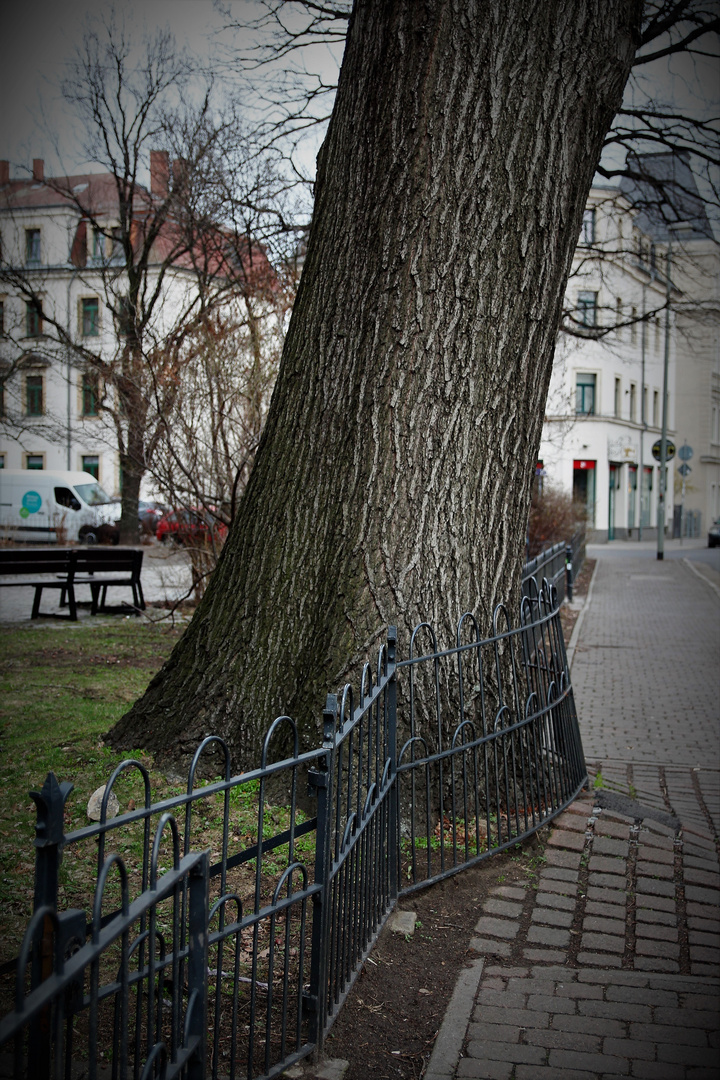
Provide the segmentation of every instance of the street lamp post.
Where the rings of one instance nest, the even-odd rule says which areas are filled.
[[[657,560],[664,560],[664,544],[666,485],[667,458],[668,394],[668,379],[670,344],[670,313],[671,291],[672,245],[672,232],[668,228],[668,240],[666,274],[665,338],[664,345],[662,417],[662,427],[660,453],[660,470],[657,515]]]

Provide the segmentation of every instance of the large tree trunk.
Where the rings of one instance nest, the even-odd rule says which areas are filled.
[[[323,699],[377,644],[389,623],[398,623],[401,654],[414,624],[423,618],[435,624],[441,644],[452,644],[457,617],[471,609],[487,624],[495,601],[516,596],[534,466],[564,291],[587,194],[603,139],[618,106],[632,59],[641,6],[638,0],[549,0],[533,5],[524,0],[379,0],[355,4],[331,125],[319,159],[316,204],[303,274],[270,413],[252,476],[215,576],[188,630],[146,693],[109,735],[116,747],[146,746],[179,760],[209,731],[227,736],[238,766],[254,760],[259,738],[276,714],[287,712],[315,739]]]

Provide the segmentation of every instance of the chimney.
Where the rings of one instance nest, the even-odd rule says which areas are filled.
[[[9,183],[9,161],[5,160],[0,160],[0,184],[5,184]]]
[[[33,167],[32,171],[34,180],[41,183],[44,179],[44,159],[33,159]]]
[[[156,151],[150,150],[150,182],[151,194],[160,198],[167,198],[169,191],[169,155],[167,151]]]

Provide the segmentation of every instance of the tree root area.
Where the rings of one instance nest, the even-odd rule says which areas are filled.
[[[485,900],[497,884],[532,886],[532,875],[528,868],[528,857],[541,849],[537,838],[523,845],[523,854],[501,854],[418,893],[400,899],[398,909],[416,912],[415,932],[410,936],[402,935],[385,926],[326,1039],[324,1051],[328,1059],[346,1059],[350,1063],[343,1080],[419,1080],[428,1062],[461,968],[477,956],[470,943]],[[305,1077],[316,1076],[318,1067],[306,1067]]]

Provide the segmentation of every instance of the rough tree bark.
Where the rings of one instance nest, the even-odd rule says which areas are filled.
[[[531,6],[523,0],[360,0],[353,13],[332,121],[319,160],[316,203],[302,279],[258,459],[217,571],[190,627],[147,692],[108,736],[115,747],[147,746],[166,758],[181,759],[210,731],[226,735],[238,766],[253,762],[260,736],[277,713],[288,712],[315,738],[323,698],[378,644],[389,623],[398,623],[401,651],[418,620],[432,621],[442,643],[451,644],[458,615],[472,609],[486,622],[496,600],[516,597],[534,466],[563,295],[585,202],[604,137],[620,102],[638,38],[640,0],[549,0]]]

